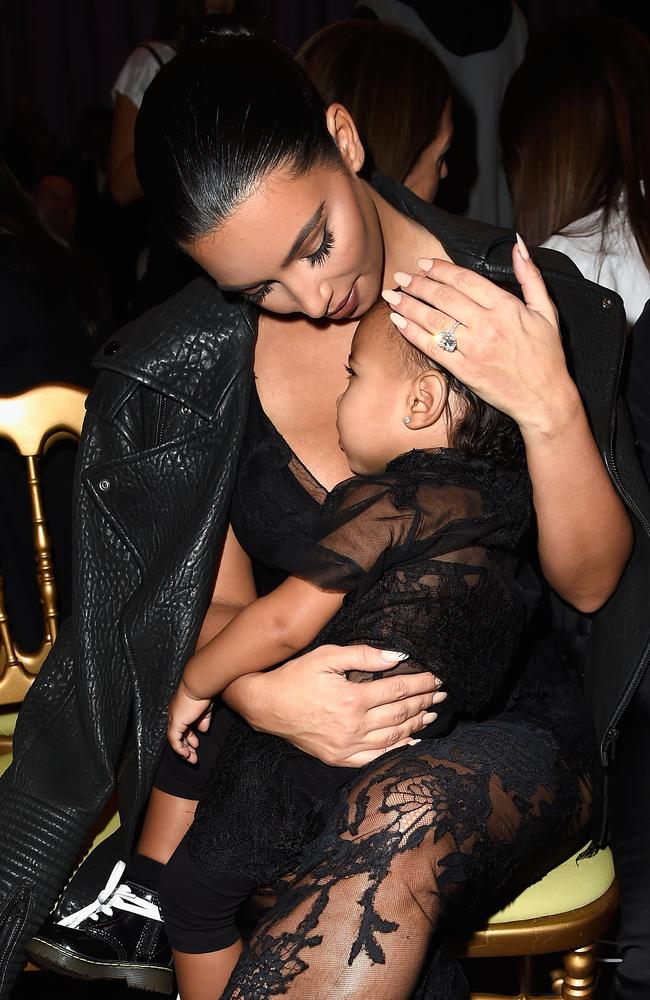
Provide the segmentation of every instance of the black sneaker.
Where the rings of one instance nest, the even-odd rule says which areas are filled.
[[[115,867],[105,887],[94,902],[57,922],[52,916],[26,947],[28,957],[41,968],[84,980],[125,980],[128,987],[171,995],[174,982],[171,950],[164,929],[155,892],[135,883],[119,883],[126,865],[120,861]]]

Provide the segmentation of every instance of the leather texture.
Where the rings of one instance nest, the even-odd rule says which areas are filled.
[[[63,913],[94,897],[114,860],[111,850],[128,851],[164,744],[167,704],[198,635],[207,606],[225,524],[251,387],[254,316],[243,304],[228,301],[203,277],[122,331],[99,357],[100,378],[89,400],[76,474],[75,561],[78,568],[71,618],[66,622],[21,711],[16,732],[13,763],[0,782],[0,997],[8,997],[22,962],[24,944],[43,922],[77,861],[92,824],[118,780],[124,829],[100,847],[103,866],[94,858],[78,872],[61,903]],[[616,710],[645,661],[650,631],[645,607],[650,587],[650,498],[634,454],[632,435],[622,407],[615,407],[624,341],[624,312],[619,297],[583,280],[568,259],[550,250],[535,254],[560,313],[567,352],[604,459],[624,497],[635,509],[636,546],[617,593],[594,618],[586,652],[587,688],[601,739],[605,744]],[[384,197],[438,235],[452,258],[516,292],[510,261],[513,233],[439,212],[388,180],[375,179]]]
[[[102,372],[89,400],[76,473],[74,560],[77,570],[72,617],[66,622],[20,712],[14,742],[14,760],[0,784],[0,996],[8,996],[22,961],[22,944],[45,919],[78,858],[91,825],[112,791],[128,731],[134,735],[126,759],[130,803],[122,812],[128,840],[149,789],[164,740],[166,705],[195,643],[210,597],[248,405],[252,373],[253,326],[244,305],[228,303],[207,279],[200,279],[123,331],[117,344],[97,359]]]

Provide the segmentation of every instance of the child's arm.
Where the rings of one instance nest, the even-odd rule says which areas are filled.
[[[168,738],[173,748],[183,756],[187,756],[188,749],[185,737],[188,728],[209,709],[212,698],[226,688],[232,681],[245,674],[266,669],[291,657],[305,648],[342,606],[344,593],[324,591],[298,577],[290,577],[267,596],[257,599],[242,609],[225,628],[192,656],[186,665],[179,687],[170,704],[169,713]]]

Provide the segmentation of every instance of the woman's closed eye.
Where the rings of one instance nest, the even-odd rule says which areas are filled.
[[[353,377],[355,373],[354,372],[352,368],[348,365],[344,365],[344,368],[348,375],[348,378]]]
[[[321,244],[316,251],[311,254],[306,255],[304,259],[308,260],[312,267],[322,264],[328,257],[334,245],[334,237],[331,231],[325,227]],[[266,281],[255,290],[240,292],[248,301],[255,305],[260,305],[269,294],[275,281]]]
[[[334,237],[332,232],[325,227],[321,244],[315,252],[305,256],[312,266],[321,265],[329,255],[334,245]]]
[[[270,292],[271,289],[274,282],[268,281],[261,285],[257,290],[242,292],[241,293],[245,299],[255,305],[260,305]]]

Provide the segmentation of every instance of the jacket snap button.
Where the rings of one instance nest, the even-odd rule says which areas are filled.
[[[99,481],[99,489],[104,492],[108,491],[110,488],[110,481],[107,479],[103,479]]]
[[[104,354],[109,356],[114,354],[118,352],[120,348],[119,342],[115,341],[108,343],[104,350]]]
[[[603,297],[601,304],[603,309],[608,310],[612,309],[613,302],[611,298],[607,297]]]

